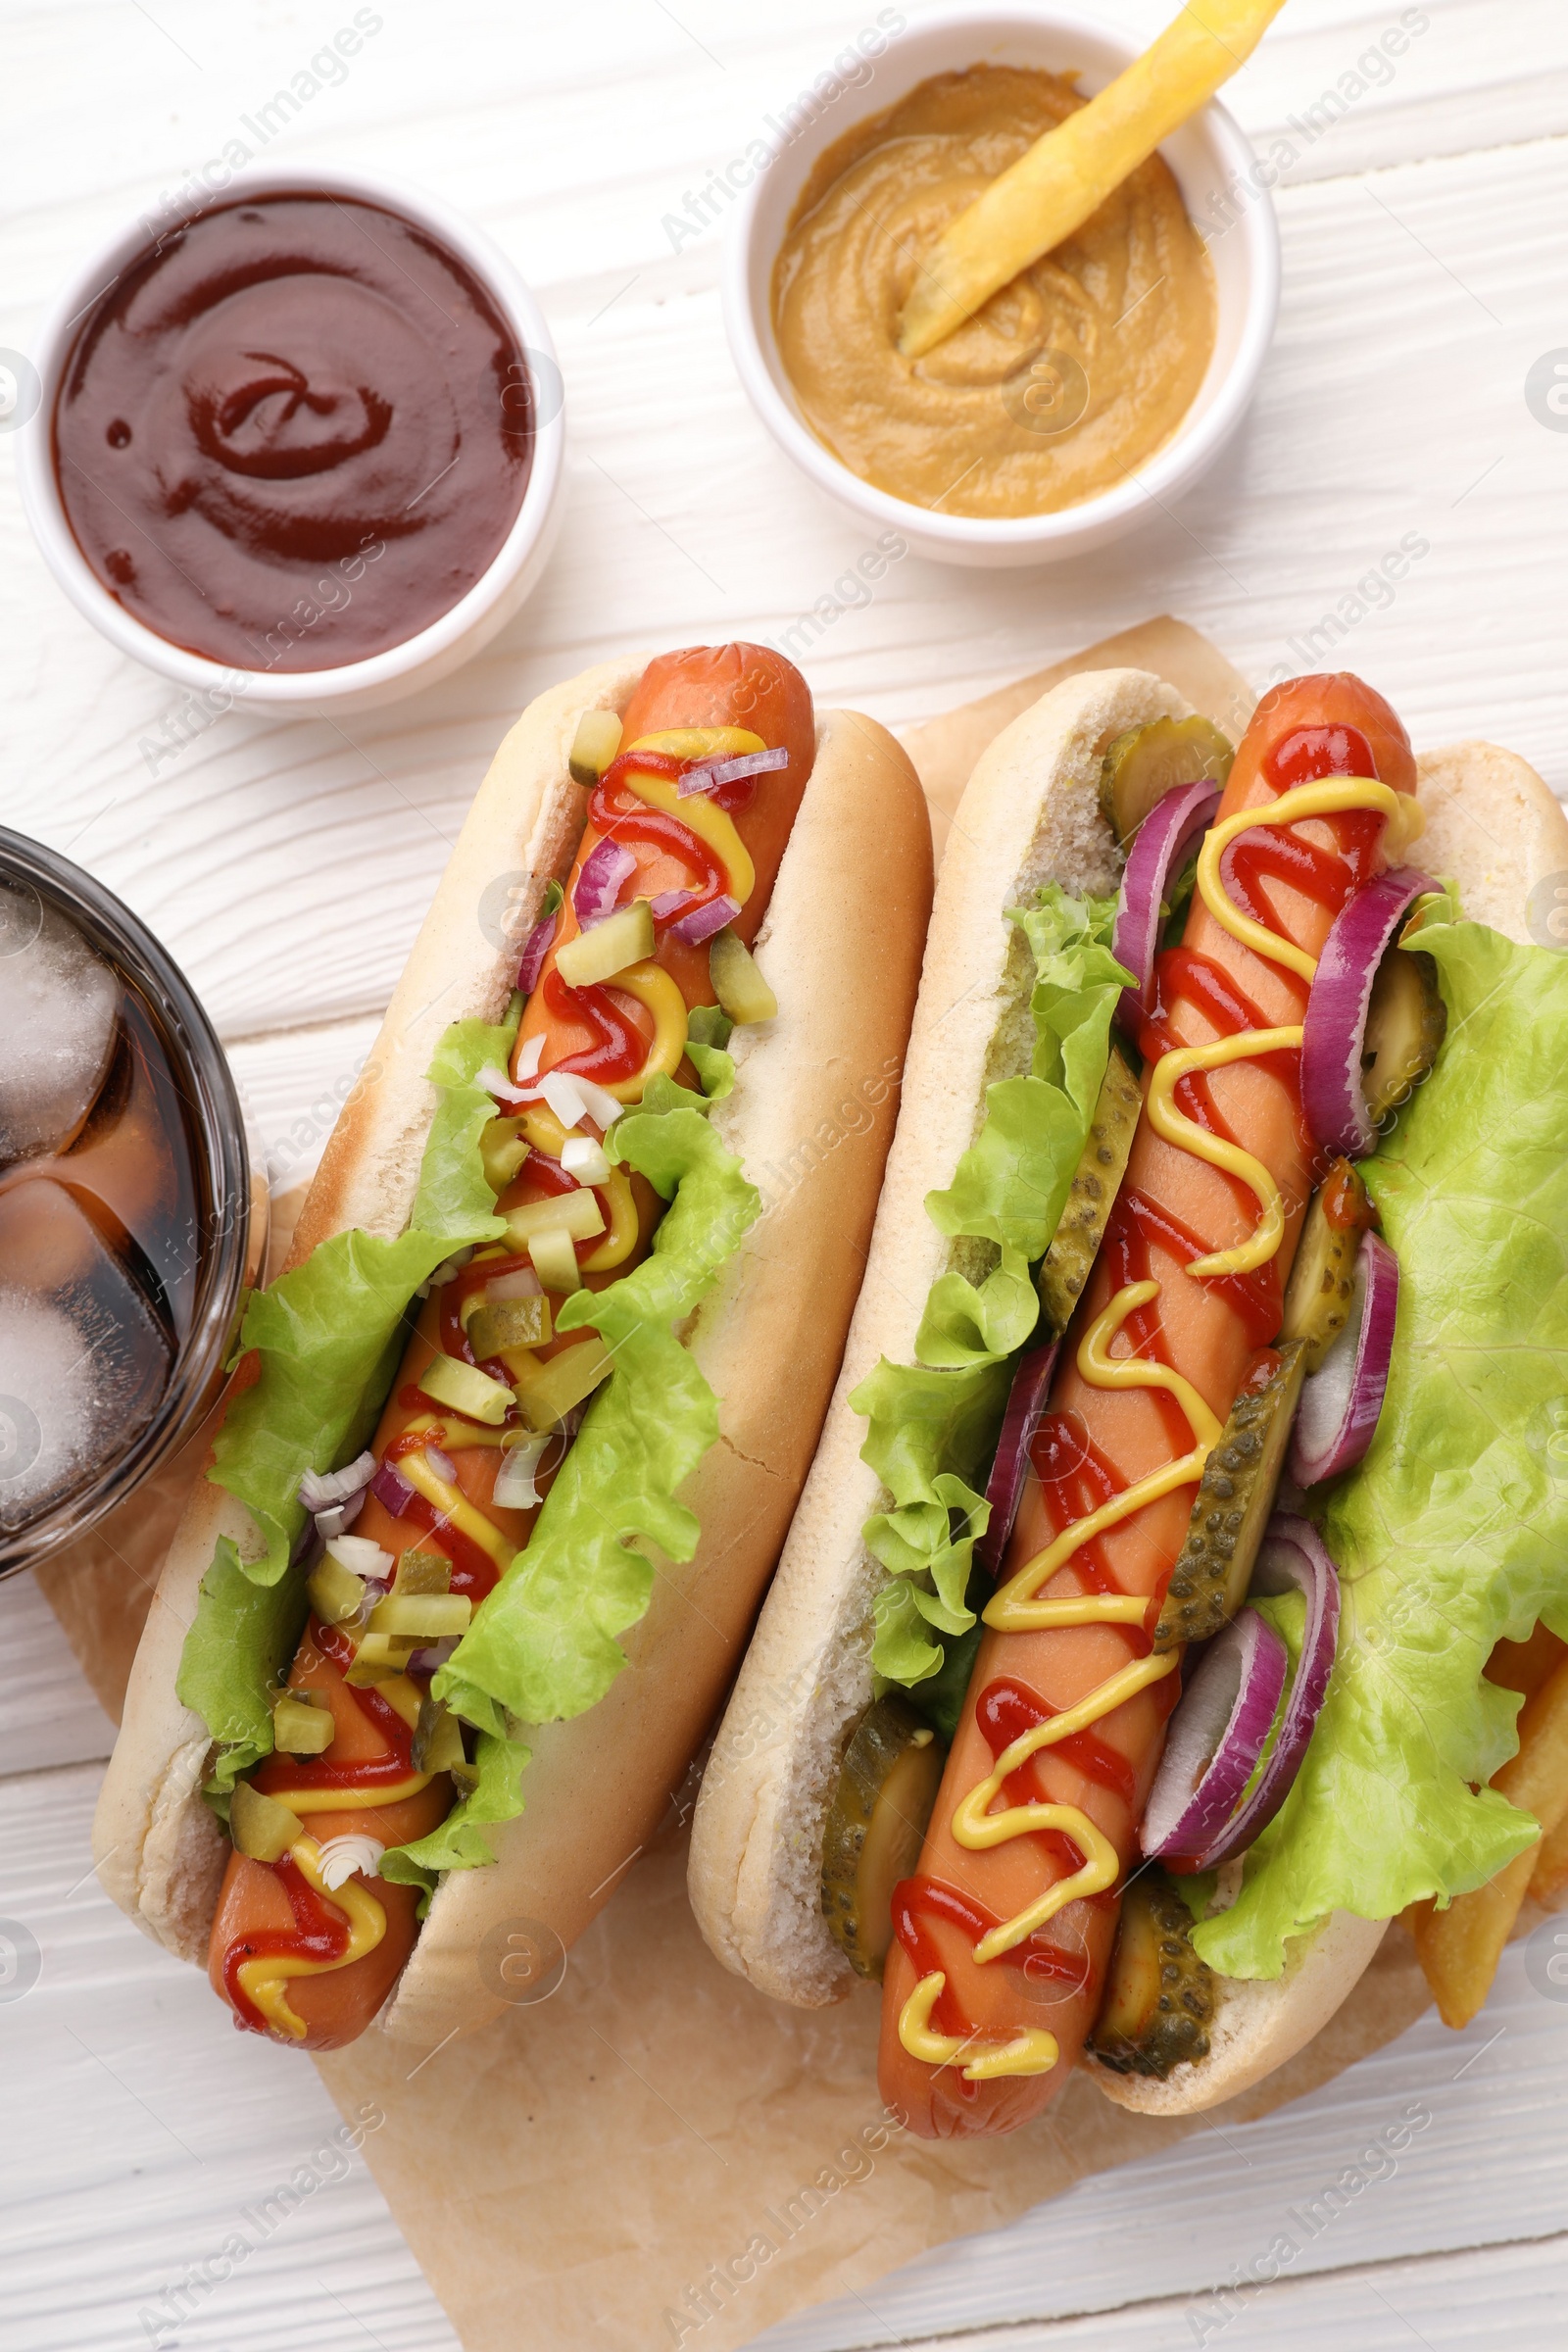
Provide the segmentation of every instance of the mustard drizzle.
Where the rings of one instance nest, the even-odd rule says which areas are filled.
[[[1158,1296],[1161,1286],[1152,1280],[1120,1290],[1084,1334],[1075,1360],[1085,1384],[1098,1389],[1160,1389],[1176,1397],[1192,1428],[1194,1447],[1070,1525],[1001,1587],[982,1614],[987,1626],[1008,1632],[1145,1622],[1151,1603],[1137,1594],[1078,1594],[1049,1601],[1037,1595],[1085,1544],[1184,1485],[1197,1484],[1223,1426],[1189,1381],[1169,1367],[1135,1356],[1110,1356],[1110,1345],[1130,1314]],[[1101,1720],[1177,1668],[1180,1653],[1174,1650],[1130,1661],[1076,1704],[1016,1739],[956,1807],[950,1827],[958,1845],[980,1851],[1046,1829],[1064,1833],[1086,1857],[1079,1870],[1056,1882],[1030,1905],[981,1937],[973,1956],[982,1965],[1022,1943],[1067,1903],[1112,1887],[1120,1871],[1115,1847],[1080,1808],[1036,1802],[990,1812],[1007,1780],[1036,1754]],[[1176,1107],[1175,1089],[1186,1076],[1302,1045],[1301,1026],[1281,1025],[1169,1051],[1153,1066],[1145,1104],[1151,1124],[1161,1139],[1243,1181],[1258,1200],[1258,1222],[1245,1242],[1190,1261],[1185,1273],[1200,1280],[1251,1271],[1276,1255],[1286,1230],[1283,1199],[1268,1169],[1240,1147],[1208,1134]],[[1231,844],[1250,829],[1372,808],[1386,816],[1383,849],[1390,864],[1397,863],[1423,828],[1424,814],[1414,799],[1373,778],[1344,777],[1294,787],[1269,806],[1240,809],[1210,828],[1199,856],[1196,887],[1213,920],[1249,950],[1311,982],[1318,959],[1242,912],[1225,892],[1220,862]],[[929,2022],[947,1982],[944,1971],[921,1977],[900,2014],[900,2040],[909,2055],[939,2068],[976,2052],[960,2070],[970,2082],[1050,2072],[1060,2055],[1054,2035],[1028,2027],[999,2045],[940,2034]]]

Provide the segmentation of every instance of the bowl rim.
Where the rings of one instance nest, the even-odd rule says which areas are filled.
[[[726,237],[722,273],[723,315],[733,360],[752,404],[779,446],[819,487],[871,519],[919,538],[932,553],[942,546],[1004,553],[1032,548],[1056,554],[1080,538],[1101,537],[1181,488],[1206,466],[1245,414],[1273,336],[1279,302],[1281,260],[1278,222],[1269,186],[1260,184],[1237,220],[1249,276],[1236,350],[1208,407],[1189,432],[1182,427],[1128,480],[1078,504],[1040,515],[999,518],[944,514],[897,497],[862,478],[819,441],[779,386],[770,362],[772,322],[760,318],[751,285],[760,208],[772,173],[788,161],[785,148],[738,198]],[[1143,50],[1118,27],[1071,10],[1007,4],[997,6],[956,6],[916,19],[889,42],[885,55],[945,37],[978,46],[1010,30],[1063,32],[1131,63]],[[1236,118],[1213,97],[1178,127],[1206,135],[1227,177],[1250,175],[1257,161]],[[813,148],[801,176],[821,152]]]
[[[31,1523],[0,1535],[0,1581],[86,1533],[177,1451],[212,1406],[243,1300],[255,1198],[244,1109],[231,1066],[206,1008],[175,958],[140,917],[98,877],[45,843],[0,824],[0,875],[58,907],[115,966],[122,987],[130,984],[149,1003],[167,1050],[176,1058],[196,1146],[204,1155],[208,1194],[201,1239],[204,1263],[193,1306],[191,1327],[175,1357],[167,1387],[149,1420],[126,1446]]]
[[[553,339],[536,297],[509,258],[486,231],[416,182],[358,168],[276,164],[244,169],[206,200],[149,209],[94,247],[62,287],[36,333],[32,357],[41,385],[38,406],[18,436],[17,468],[22,502],[32,535],[55,580],[78,610],[118,649],[186,688],[275,706],[310,706],[344,696],[359,697],[411,676],[445,655],[488,615],[528,563],[549,525],[564,473],[564,393]],[[124,267],[179,222],[248,200],[289,193],[341,195],[401,215],[447,244],[483,286],[516,335],[537,380],[541,361],[555,373],[553,414],[536,425],[532,463],[514,525],[480,577],[449,611],[404,642],[357,661],[311,671],[272,671],[227,663],[180,647],[133,615],[107,591],[84,557],[64,509],[53,460],[53,422],[61,376],[80,321]]]

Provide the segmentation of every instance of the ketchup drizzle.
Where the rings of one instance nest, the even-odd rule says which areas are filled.
[[[408,1779],[414,1774],[412,1729],[374,1687],[362,1688],[345,1682],[345,1688],[384,1743],[380,1754],[351,1759],[334,1759],[331,1752],[305,1758],[272,1753],[253,1775],[253,1786],[269,1795],[285,1796],[290,1789],[378,1789]],[[308,1623],[307,1640],[345,1676],[355,1656],[353,1644],[338,1628],[324,1626],[313,1613]]]
[[[286,1891],[294,1917],[294,1929],[255,1931],[230,1942],[222,1958],[222,1982],[238,2030],[268,2034],[268,2022],[243,1988],[238,1970],[248,1961],[259,1958],[300,1957],[329,1966],[342,1959],[349,1946],[351,1931],[346,1915],[316,1892],[295,1863],[287,1856],[270,1866]]]

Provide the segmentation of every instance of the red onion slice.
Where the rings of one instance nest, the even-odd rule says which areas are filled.
[[[669,926],[675,936],[690,946],[700,946],[736,919],[741,911],[740,904],[731,897],[722,894],[675,921]]]
[[[544,962],[557,932],[560,914],[553,913],[538,921],[529,934],[518,969],[516,981],[517,989],[525,996],[531,995],[538,985]]]
[[[455,1484],[457,1477],[456,1466],[449,1454],[432,1445],[428,1445],[423,1448],[425,1458],[436,1475],[449,1485]]]
[[[1386,951],[1413,899],[1434,887],[1425,875],[1407,866],[1384,871],[1348,901],[1327,936],[1304,1010],[1301,1057],[1302,1102],[1309,1128],[1321,1147],[1353,1158],[1366,1156],[1376,1148],[1377,1130],[1368,1111],[1361,1078],[1366,1027],[1374,981]]]
[[[1300,1487],[1310,1487],[1349,1469],[1364,1457],[1381,1414],[1391,1363],[1396,1318],[1399,1276],[1396,1253],[1378,1234],[1366,1233],[1357,1253],[1352,1305],[1346,1327],[1330,1348],[1319,1370],[1304,1381],[1297,1412],[1288,1466],[1291,1478]]]
[[[1123,873],[1113,936],[1113,953],[1118,962],[1135,975],[1136,987],[1122,992],[1117,1010],[1118,1023],[1135,1044],[1150,1004],[1150,990],[1166,889],[1196,839],[1211,825],[1222,797],[1211,780],[1200,780],[1166,792],[1143,821],[1131,845]]]
[[[1255,1788],[1204,1857],[1203,1867],[1217,1866],[1250,1848],[1282,1806],[1299,1769],[1327,1692],[1335,1657],[1341,1601],[1338,1573],[1314,1526],[1287,1512],[1273,1515],[1254,1565],[1251,1592],[1268,1595],[1297,1588],[1306,1595],[1306,1613],[1300,1656],[1277,1740]]]
[[[789,754],[786,746],[755,753],[744,754],[688,768],[677,782],[677,797],[686,797],[749,777],[784,769],[788,766]]]
[[[687,889],[674,889],[658,894],[650,903],[650,910],[656,924],[662,924],[680,914],[682,910],[690,906],[701,894]]]
[[[597,844],[581,867],[573,893],[573,905],[580,927],[585,931],[613,911],[623,883],[635,869],[636,859],[630,848],[607,836]]]
[[[1054,1341],[1024,1353],[1015,1370],[986,1494],[991,1512],[985,1534],[976,1541],[973,1557],[994,1578],[998,1575],[1019,1504],[1028,1464],[1028,1450],[1044,1414],[1060,1341]]]
[[[403,1516],[414,1500],[415,1489],[391,1463],[382,1463],[371,1481],[368,1492],[394,1519]]]
[[[1144,1852],[1199,1871],[1212,1864],[1237,1806],[1263,1751],[1285,1685],[1289,1656],[1283,1638],[1255,1611],[1244,1608],[1208,1645],[1171,1720],[1163,1754],[1146,1808],[1140,1838]]]

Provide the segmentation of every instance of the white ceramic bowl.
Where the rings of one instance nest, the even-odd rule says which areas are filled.
[[[54,466],[52,419],[60,377],[82,315],[120,272],[181,216],[133,223],[88,258],[47,314],[32,354],[41,384],[34,416],[19,431],[18,471],[26,517],[54,577],[80,612],[117,647],[181,686],[213,700],[213,708],[365,710],[391,702],[451,674],[494,636],[529,596],[546,565],[561,519],[564,444],[562,381],[546,320],[525,282],[489,237],[439,200],[402,182],[364,172],[313,168],[247,171],[210,200],[213,205],[270,195],[325,192],[379,206],[423,226],[463,262],[488,293],[524,351],[534,378],[538,418],[532,463],[520,508],[507,538],[483,575],[451,610],[416,635],[384,652],[338,667],[288,672],[240,669],[172,645],[134,617],[104,587],[81,554],[64,510]]]
[[[1138,52],[1120,34],[1083,18],[1031,7],[957,9],[922,19],[888,47],[866,81],[843,92],[760,174],[734,209],[726,257],[724,295],[726,328],[741,380],[772,437],[810,479],[870,523],[896,529],[923,556],[966,565],[1012,566],[1043,564],[1087,552],[1122,535],[1196,482],[1230,437],[1250,400],[1275,323],[1279,284],[1279,233],[1269,195],[1252,180],[1253,152],[1229,112],[1212,101],[1160,147],[1196,225],[1207,235],[1217,293],[1217,333],[1210,363],[1195,402],[1172,438],[1128,481],[1078,506],[1037,516],[996,519],[933,513],[872,486],[831,454],[804,420],[776,347],[771,315],[772,269],[799,196],[817,159],[858,121],[885,111],[933,74],[991,62],[1080,74],[1080,88],[1091,95],[1116,76]],[[1225,195],[1234,225],[1218,234],[1210,203]]]

